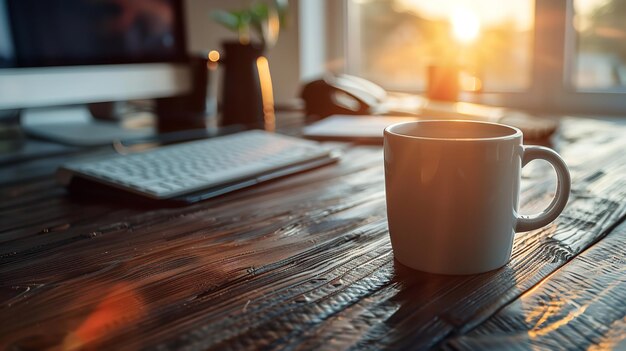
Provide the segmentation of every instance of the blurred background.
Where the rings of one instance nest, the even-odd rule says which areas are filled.
[[[462,99],[471,99],[493,104],[554,111],[590,113],[618,113],[626,111],[626,97],[616,96],[626,92],[626,3],[618,0],[551,0],[543,1],[521,0],[500,1],[496,0],[345,0],[335,1],[291,0],[289,22],[275,48],[268,53],[273,76],[277,103],[291,103],[296,96],[301,82],[326,72],[347,73],[368,79],[388,90],[423,93],[427,86],[427,66],[454,57],[462,68],[460,86],[462,92],[483,94],[478,99],[475,95],[461,94]],[[247,1],[187,0],[186,5],[190,49],[194,50],[219,49],[219,41],[230,34],[218,25],[207,21],[206,14],[215,8],[236,7]]]
[[[20,1],[4,0],[0,2],[0,121],[45,121],[27,129],[31,134],[77,144],[86,142],[59,137],[63,130],[51,137],[49,122],[61,119],[43,116],[40,109],[58,106],[89,105],[89,112],[99,119],[120,120],[133,111],[157,113],[160,131],[201,127],[197,117],[216,117],[213,124],[226,124],[274,125],[274,111],[299,111],[319,119],[334,114],[394,114],[386,104],[390,93],[412,94],[414,100],[403,99],[403,112],[414,112],[425,104],[421,97],[452,102],[467,102],[522,110],[538,115],[552,114],[623,115],[626,109],[626,2],[618,0],[436,0],[114,0]],[[157,99],[156,104],[141,102],[120,107],[119,102]],[[105,135],[98,131],[68,133]],[[251,54],[248,63],[234,61]],[[472,116],[495,113],[483,109]],[[120,138],[135,137],[139,134],[126,134]]]

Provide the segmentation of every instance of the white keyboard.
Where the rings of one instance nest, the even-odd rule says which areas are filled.
[[[102,159],[82,161],[65,165],[59,169],[58,175],[61,182],[67,185],[73,176],[78,176],[109,185],[155,199],[166,199],[224,185],[248,180],[298,164],[331,157],[332,150],[319,143],[261,131],[247,131],[231,135],[210,139],[163,147],[139,153],[127,155],[116,155]]]

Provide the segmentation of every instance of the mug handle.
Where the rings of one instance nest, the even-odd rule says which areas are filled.
[[[554,167],[557,177],[557,186],[556,193],[549,206],[540,213],[531,215],[518,215],[517,222],[515,228],[515,232],[524,232],[540,228],[548,224],[558,217],[566,205],[569,197],[571,186],[571,180],[569,171],[563,159],[554,151],[548,148],[537,146],[523,146],[522,168],[531,161],[537,159],[542,159],[547,161]]]

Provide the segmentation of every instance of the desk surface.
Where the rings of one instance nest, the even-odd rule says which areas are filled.
[[[439,276],[412,271],[394,261],[388,236],[385,209],[382,155],[380,147],[350,147],[339,164],[327,167],[183,208],[150,210],[93,199],[72,199],[48,177],[0,186],[0,348],[23,349],[60,348],[157,349],[327,349],[430,348],[459,349],[546,348],[585,349],[589,347],[626,348],[626,178],[626,130],[598,122],[565,120],[556,147],[572,168],[573,190],[568,206],[557,221],[539,230],[517,234],[510,263],[502,269],[474,276]],[[522,205],[525,212],[543,207],[554,190],[553,170],[537,161],[524,168]]]

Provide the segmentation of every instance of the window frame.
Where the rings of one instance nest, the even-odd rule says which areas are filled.
[[[626,114],[626,89],[596,90],[576,89],[573,83],[576,57],[576,32],[573,25],[574,7],[573,0],[535,0],[535,24],[533,50],[531,68],[531,83],[527,89],[519,91],[474,93],[464,92],[460,94],[460,101],[475,102],[524,109],[541,113],[622,114]],[[355,54],[354,45],[358,45],[359,40],[358,17],[358,8],[353,0],[326,0],[327,28],[327,56],[332,71],[358,75],[359,58]]]

